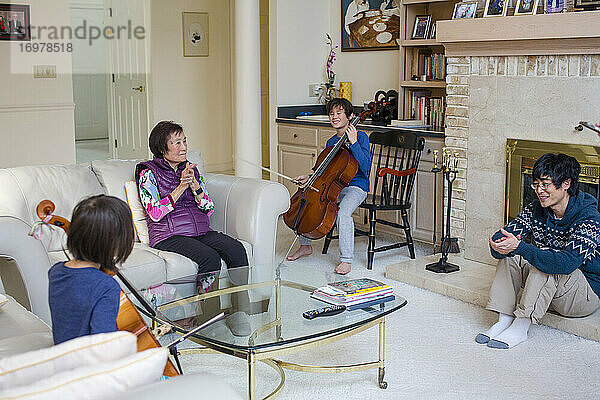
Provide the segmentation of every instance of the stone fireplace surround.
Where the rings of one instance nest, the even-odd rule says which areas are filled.
[[[506,165],[506,138],[523,139],[559,143],[600,145],[600,137],[588,130],[578,132],[574,130],[579,120],[600,121],[600,55],[559,55],[555,56],[505,56],[449,57],[447,61],[447,113],[446,146],[459,153],[459,174],[455,184],[451,224],[452,235],[459,238],[464,257],[474,261],[496,264],[489,254],[488,237],[504,223],[504,193]]]
[[[438,274],[425,270],[425,265],[439,260],[439,253],[386,266],[386,277],[484,307],[495,271],[496,261],[489,256],[488,237],[503,225],[505,204],[506,138],[559,143],[587,144],[600,146],[600,137],[590,130],[578,132],[573,129],[580,120],[600,122],[600,23],[600,10],[590,12],[450,20],[436,22],[437,40],[445,46],[447,58],[447,75],[446,146],[459,154],[459,173],[455,185],[451,214],[451,229],[453,237],[458,237],[462,254],[450,254],[449,261],[460,266],[460,271],[448,274]],[[567,318],[548,313],[540,323],[600,342],[600,311],[584,318]]]
[[[437,23],[437,40],[445,46],[447,58],[447,72],[446,147],[459,154],[459,174],[454,186],[451,216],[451,232],[459,241],[464,257],[469,260],[495,265],[495,261],[489,254],[488,237],[504,224],[506,159],[506,138],[560,143],[600,145],[600,137],[590,130],[578,131],[573,130],[580,120],[600,122],[600,23],[600,11],[568,13],[442,21]]]

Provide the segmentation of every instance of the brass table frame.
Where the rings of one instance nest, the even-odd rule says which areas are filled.
[[[258,349],[242,349],[201,339],[192,335],[188,339],[205,347],[178,350],[178,355],[203,354],[227,354],[246,360],[248,367],[248,400],[256,399],[255,388],[255,366],[258,361],[265,363],[280,374],[280,384],[264,399],[274,399],[281,391],[285,383],[285,376],[284,369],[306,372],[323,373],[336,373],[360,371],[370,369],[378,368],[378,384],[381,389],[387,389],[387,383],[384,379],[385,371],[385,315],[365,323],[340,331],[308,339],[294,343]],[[278,357],[322,346],[352,336],[376,325],[379,326],[378,360],[357,364],[334,366],[323,366],[303,365],[279,360]],[[255,337],[275,327],[277,340],[282,341],[281,332],[281,286],[291,287],[309,292],[314,291],[315,287],[279,279],[279,275],[276,280],[230,287],[177,300],[158,307],[158,311],[164,311],[185,304],[216,296],[273,285],[276,289],[276,319],[253,332],[248,341],[251,347],[254,343]],[[153,323],[158,321],[165,322],[157,318]]]

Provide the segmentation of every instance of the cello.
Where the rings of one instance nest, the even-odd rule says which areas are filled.
[[[319,239],[325,236],[332,228],[335,222],[338,210],[337,198],[343,188],[347,186],[357,173],[358,169],[358,163],[346,145],[348,138],[346,131],[333,146],[325,148],[319,155],[315,165],[312,169],[314,172],[306,183],[291,197],[289,210],[283,214],[284,223],[297,234],[310,239]],[[350,122],[354,127],[377,110],[387,105],[387,101],[383,100],[369,103],[368,109],[361,112],[358,116],[354,116]],[[308,190],[315,187],[317,190]]]
[[[120,301],[117,319],[117,327],[119,331],[127,331],[136,335],[137,339],[137,352],[161,346],[154,334],[148,327],[135,306],[129,299],[122,289],[120,295]],[[37,205],[36,212],[42,223],[59,227],[68,233],[70,221],[63,217],[58,216],[51,214],[55,211],[55,206],[53,202],[49,200],[43,200]],[[131,292],[142,305],[150,316],[154,317],[156,313],[152,307],[148,303],[135,289],[131,283],[118,271],[116,274],[122,282]],[[171,377],[179,375],[179,373],[169,358],[162,374]],[[114,276],[115,274],[102,270],[109,275]]]

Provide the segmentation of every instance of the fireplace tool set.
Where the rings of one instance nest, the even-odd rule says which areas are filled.
[[[447,182],[448,192],[448,197],[446,213],[445,230],[440,246],[441,257],[438,262],[426,265],[427,270],[438,273],[445,273],[454,272],[459,270],[459,266],[447,262],[449,253],[459,253],[458,239],[450,236],[450,220],[452,196],[452,187],[458,171],[458,153],[452,155],[450,150],[444,147],[442,150],[442,160],[441,165],[438,165],[438,151],[434,149],[434,166],[432,170],[434,174],[434,202],[433,207],[434,211],[433,224],[433,242],[434,254],[436,245],[437,205],[437,174],[441,172],[443,179]]]

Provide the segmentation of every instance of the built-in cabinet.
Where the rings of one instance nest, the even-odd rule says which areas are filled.
[[[279,172],[290,177],[294,177],[310,173],[320,152],[325,148],[326,141],[335,134],[335,130],[328,127],[278,123],[278,129],[279,141],[278,146]],[[440,136],[434,137],[425,137],[425,146],[415,181],[413,192],[413,199],[409,217],[414,239],[423,242],[431,243],[433,238],[433,223],[434,215],[433,200],[434,188],[433,159],[433,151],[438,150],[441,155],[441,150],[444,145],[444,138]],[[436,186],[437,196],[437,213],[436,217],[437,233],[436,243],[440,244],[441,230],[441,204],[443,193],[441,176],[439,173]],[[365,210],[357,209],[354,215],[357,228],[368,229]],[[401,218],[399,213],[394,211],[385,213],[381,212],[377,215],[400,223]],[[297,186],[283,178],[279,178],[279,182],[285,185],[292,194],[296,192]],[[379,224],[376,229],[383,232],[398,234],[398,230]],[[374,176],[375,165],[372,165],[371,176]],[[370,131],[363,129],[368,135]]]

